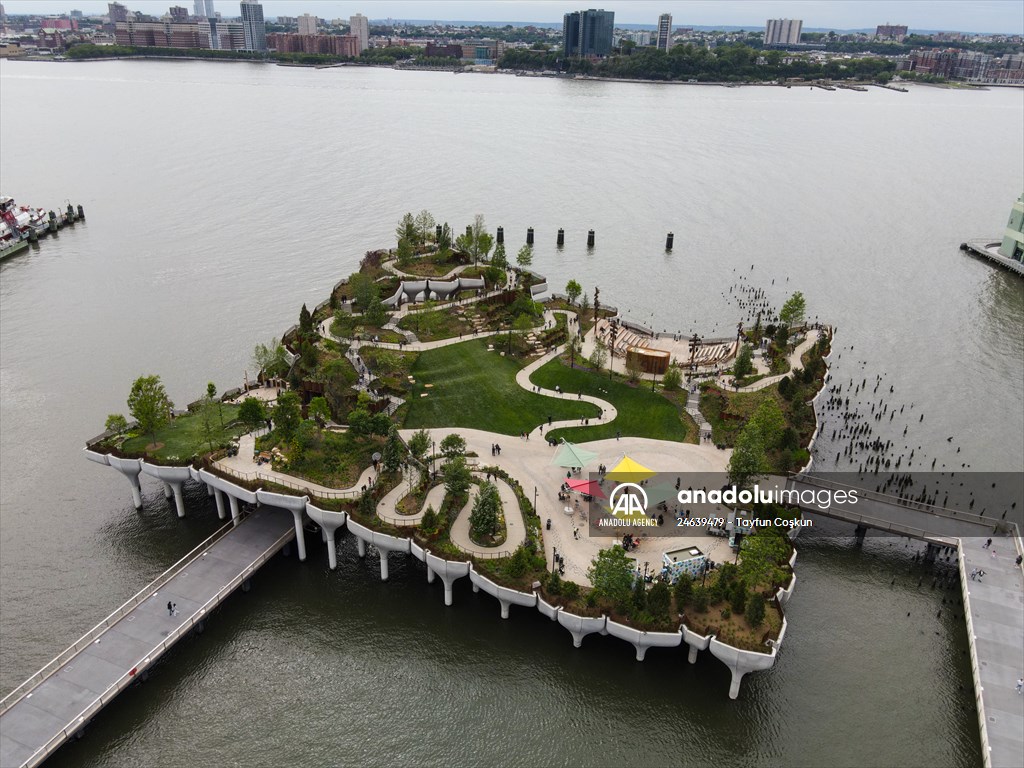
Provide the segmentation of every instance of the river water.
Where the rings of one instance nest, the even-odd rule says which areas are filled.
[[[810,314],[838,326],[837,344],[929,415],[912,435],[934,457],[988,470],[1019,471],[1024,450],[1024,297],[1020,280],[959,252],[962,240],[1000,235],[1024,181],[1024,92],[971,92],[915,87],[908,93],[647,85],[345,68],[324,70],[203,62],[2,63],[0,67],[0,171],[4,194],[47,209],[81,202],[89,220],[2,265],[0,284],[0,689],[10,690],[218,526],[204,492],[190,491],[188,519],[178,521],[155,483],[144,483],[145,510],[135,512],[124,479],[82,459],[81,447],[123,403],[134,377],[159,372],[180,406],[198,397],[210,379],[222,389],[241,384],[253,345],[277,335],[356,266],[363,251],[389,244],[401,214],[426,208],[458,231],[479,212],[517,248],[530,225],[538,232],[534,267],[559,287],[572,277],[638,321],[663,329],[729,336],[740,317],[727,292],[741,276],[779,303],[796,288],[805,292]],[[305,564],[279,558],[261,572],[251,593],[230,599],[203,635],[183,642],[147,683],[120,697],[54,764],[496,764],[979,765],[980,758],[963,621],[941,606],[954,593],[924,588],[904,543],[880,537],[855,550],[842,525],[802,535],[786,642],[773,671],[747,677],[738,702],[727,700],[728,671],[705,653],[693,668],[680,652],[651,651],[641,665],[623,642],[591,636],[576,650],[565,630],[524,611],[502,622],[495,602],[460,583],[451,609],[411,562],[394,560],[389,583],[343,539],[340,568],[331,573],[318,543]],[[566,248],[554,248],[558,227],[566,228]],[[596,229],[597,248],[584,247],[589,228]],[[671,229],[676,250],[662,250]]]

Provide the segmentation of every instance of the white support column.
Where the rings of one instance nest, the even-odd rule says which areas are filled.
[[[389,575],[388,566],[388,550],[378,548],[380,563],[381,580],[384,581],[388,580]]]
[[[326,542],[328,551],[329,564],[330,570],[335,570],[337,567],[337,550],[335,538],[335,530],[331,530]],[[326,534],[327,529],[323,528]]]
[[[435,573],[429,567],[426,569],[427,575],[427,583],[430,584],[434,583],[435,577]]]
[[[182,489],[182,481],[172,481],[170,485],[175,503],[178,518],[185,518],[185,512]]]
[[[238,499],[234,496],[228,493],[229,506],[233,524],[236,526],[239,524],[239,510]]]
[[[212,486],[206,486],[207,494],[209,496],[214,496],[214,490]]]
[[[364,540],[360,538],[356,537],[357,545],[357,553],[359,557],[363,558],[366,554],[366,545]]]
[[[444,600],[445,606],[451,606],[453,603],[453,591],[452,587],[454,580],[454,578],[446,576],[442,576],[442,580],[444,584]]]
[[[729,698],[734,700],[738,698],[738,696],[742,679],[745,673],[740,671],[734,667],[730,669],[732,675],[729,693]]]
[[[291,511],[293,516],[295,531],[295,537],[298,553],[298,559],[305,562],[306,556],[303,522],[303,514],[302,510],[296,509]]]
[[[165,499],[170,500],[173,496],[173,490],[168,482],[163,482],[163,490]]]
[[[696,663],[699,649],[693,645],[689,645],[688,661],[691,665]]]
[[[213,488],[213,486],[207,486],[208,490],[212,491],[214,496],[217,510],[218,518],[222,520],[226,519],[226,512],[223,497],[223,492],[218,489]]]
[[[509,617],[510,602],[509,601],[498,598],[500,606],[501,616],[502,619],[508,619]]]

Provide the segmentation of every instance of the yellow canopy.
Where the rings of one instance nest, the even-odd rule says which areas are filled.
[[[610,479],[628,482],[637,482],[648,478],[654,476],[656,472],[645,467],[634,460],[627,456],[623,456],[619,463],[605,475]]]

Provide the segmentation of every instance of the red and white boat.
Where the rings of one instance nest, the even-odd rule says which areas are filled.
[[[14,199],[8,196],[1,196],[0,201],[0,241],[17,240],[28,237],[30,230],[34,230],[40,234],[45,232],[49,224],[48,214],[44,209],[25,206],[17,206]]]

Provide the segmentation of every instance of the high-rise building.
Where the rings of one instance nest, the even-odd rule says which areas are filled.
[[[656,47],[663,51],[668,52],[672,45],[672,14],[661,14],[658,19],[657,36]]]
[[[188,18],[188,13],[187,8],[179,6],[172,6],[169,10],[169,16],[172,21],[177,22],[187,22]]]
[[[245,39],[245,50],[254,51],[263,51],[267,50],[265,24],[262,5],[256,0],[241,0],[240,5],[242,22]]]
[[[298,17],[298,33],[305,35],[314,35],[317,33],[318,19],[315,15],[305,13]]]
[[[127,7],[117,2],[108,3],[108,15],[110,23],[124,22],[128,22],[128,11]]]
[[[800,43],[802,28],[802,20],[782,19],[773,19],[766,22],[764,45],[791,45]]]
[[[590,9],[565,14],[563,22],[563,54],[567,57],[607,56],[611,54],[614,28],[614,12]]]
[[[194,8],[194,16],[198,18],[205,18],[207,15],[205,9],[205,5],[204,0],[194,0],[193,6]]]
[[[204,0],[204,10],[206,18],[216,18],[216,14],[214,8],[214,0]]]
[[[359,41],[359,47],[360,53],[369,48],[369,31],[368,18],[360,13],[358,13],[350,17],[350,34],[356,36]]]

